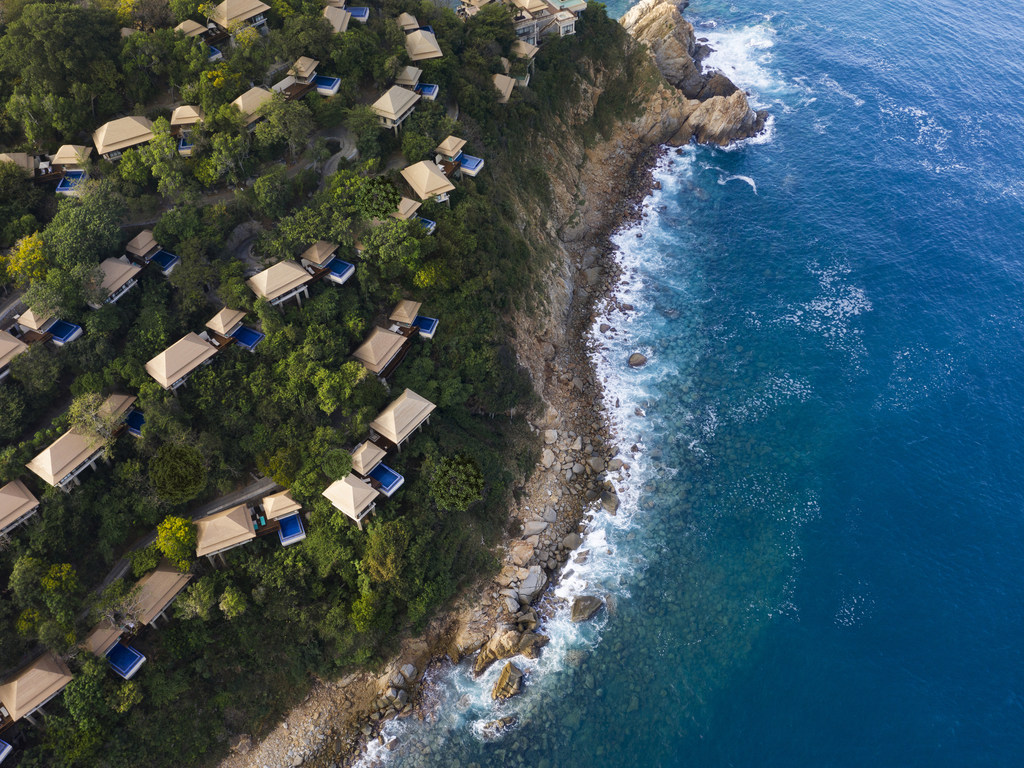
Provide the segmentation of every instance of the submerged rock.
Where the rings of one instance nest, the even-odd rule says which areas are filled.
[[[523,672],[511,662],[507,662],[502,670],[498,679],[492,691],[492,699],[506,699],[517,694],[521,691]]]
[[[603,600],[595,596],[585,595],[575,598],[571,608],[571,621],[578,623],[591,619],[601,608],[604,604]]]

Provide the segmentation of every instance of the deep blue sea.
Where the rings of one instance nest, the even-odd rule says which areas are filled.
[[[624,502],[616,516],[598,515],[583,545],[589,556],[558,589],[558,597],[600,593],[610,601],[595,623],[571,626],[560,608],[544,628],[553,639],[540,661],[518,660],[527,670],[527,692],[499,706],[488,699],[497,666],[476,683],[460,668],[437,670],[430,721],[388,725],[398,749],[372,749],[368,763],[387,755],[391,765],[560,767],[641,766],[747,767],[1024,766],[1024,3],[971,0],[736,0],[696,0],[685,13],[716,50],[707,65],[722,69],[773,115],[767,136],[729,150],[690,147],[666,155],[655,173],[662,187],[648,199],[643,223],[618,234],[624,279],[617,296],[636,310],[608,312],[609,333],[594,329],[595,356],[630,472],[619,482]],[[514,713],[519,723],[498,739],[484,738],[483,723]],[[641,371],[626,367],[628,353],[640,350],[651,359]]]

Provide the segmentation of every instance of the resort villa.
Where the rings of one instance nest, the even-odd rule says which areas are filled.
[[[335,34],[342,34],[347,31],[350,22],[352,18],[352,14],[344,8],[332,5],[328,5],[324,9],[322,14],[331,26]]]
[[[253,87],[231,102],[231,105],[236,107],[242,115],[244,127],[252,131],[258,122],[265,118],[259,112],[262,106],[273,98],[273,92],[263,87]]]
[[[191,574],[180,572],[164,559],[155,569],[141,578],[137,583],[136,605],[140,621],[143,625],[156,626],[157,621],[164,616],[166,611],[191,579]]]
[[[135,116],[121,118],[105,123],[93,133],[93,140],[97,153],[103,158],[111,161],[119,159],[125,150],[149,142],[153,137],[151,121],[144,117]]]
[[[276,531],[283,547],[303,540],[306,536],[301,517],[302,506],[292,498],[290,491],[286,490],[264,497],[261,503],[263,513],[257,513],[256,519],[257,535]]]
[[[516,80],[504,74],[494,74],[492,78],[494,86],[499,93],[499,97],[498,102],[502,104],[508,103],[513,89],[516,84]]]
[[[30,308],[21,314],[15,316],[15,325],[22,340],[30,344],[40,341],[51,341],[57,346],[62,346],[80,337],[83,332],[82,328],[75,324],[62,320],[50,315],[41,315]]]
[[[0,684],[0,730],[14,722],[24,719],[35,725],[34,715],[40,713],[45,704],[58,695],[72,679],[72,674],[62,659],[52,652],[47,652],[19,672],[13,677]]]
[[[435,163],[428,161],[421,161],[402,170],[401,174],[417,197],[423,202],[432,199],[438,202],[448,201],[448,193],[454,190],[454,186]]]
[[[214,514],[196,521],[197,537],[196,553],[197,557],[205,556],[212,562],[215,557],[229,550],[247,543],[256,538],[256,534],[250,508],[245,503]]]
[[[424,316],[419,314],[421,303],[410,300],[401,300],[392,311],[389,318],[395,325],[390,329],[395,331],[401,328],[412,328],[417,329],[421,338],[432,339],[439,323],[437,319]]]
[[[77,484],[77,477],[88,468],[93,467],[98,459],[105,456],[105,449],[102,439],[98,436],[84,435],[74,429],[70,429],[48,447],[26,464],[26,467],[50,485],[66,491]],[[110,395],[100,407],[100,415],[110,419],[119,419],[124,416],[135,402],[136,397],[125,395]]]
[[[418,429],[429,421],[429,416],[437,406],[409,389],[407,389],[369,424],[371,434],[376,434],[398,450]]]
[[[266,13],[271,7],[259,0],[225,0],[215,7],[210,17],[216,25],[233,36],[243,29],[253,27],[262,32],[266,25]]]
[[[213,335],[212,341],[217,347],[222,347],[232,343],[237,343],[248,351],[252,352],[257,344],[265,338],[265,334],[242,324],[247,312],[236,310],[225,307],[206,323],[205,327],[211,331]]]
[[[152,231],[147,229],[142,231],[130,240],[125,247],[126,255],[134,262],[144,266],[152,262],[156,264],[165,276],[169,275],[180,260],[178,256],[162,249],[155,239]]]
[[[281,93],[289,100],[299,99],[315,88],[318,94],[326,97],[335,95],[340,87],[340,78],[326,76],[317,74],[318,61],[309,57],[302,56],[288,70],[287,77],[273,86],[273,91]]]
[[[331,484],[322,494],[326,498],[339,510],[356,522],[358,527],[362,530],[362,522],[373,510],[375,506],[375,500],[380,493],[368,483],[350,473],[343,478]]]
[[[378,117],[381,127],[390,128],[397,132],[399,127],[413,112],[421,96],[413,91],[396,85],[392,87],[370,106]]]
[[[193,143],[191,139],[191,131],[194,126],[203,122],[204,117],[200,108],[190,105],[180,105],[173,110],[170,118],[171,134],[178,140],[178,153],[186,157],[191,155],[193,148]]]
[[[0,331],[0,382],[10,374],[10,364],[13,359],[24,352],[28,350],[28,344],[6,331]]]
[[[90,301],[88,305],[94,309],[100,309],[104,303],[115,303],[133,287],[137,284],[136,276],[142,267],[129,261],[125,256],[118,258],[108,258],[98,266],[101,273],[101,283],[94,289],[101,302]]]
[[[465,154],[462,150],[467,141],[453,135],[449,135],[434,150],[436,163],[441,166],[446,175],[450,176],[454,173],[464,174],[473,177],[477,176],[484,166],[483,159]]]
[[[106,659],[114,671],[124,679],[131,679],[146,660],[145,656],[134,648],[121,642],[123,630],[116,627],[108,621],[104,620],[97,624],[83,642],[84,649],[103,659]]]
[[[201,366],[208,363],[218,350],[209,340],[194,332],[188,334],[146,363],[145,370],[166,390],[175,390],[184,385],[189,375]]]
[[[21,524],[27,521],[38,511],[39,501],[21,480],[14,480],[0,488],[0,535],[7,534]]]
[[[397,22],[404,32],[412,32],[420,27],[418,20],[411,14],[403,11],[397,18]]]
[[[383,463],[387,452],[379,445],[367,440],[355,448],[352,453],[352,471],[362,479],[370,483],[371,487],[387,497],[391,497],[404,483],[404,477]]]
[[[57,187],[56,192],[63,195],[76,196],[80,193],[79,186],[88,178],[84,166],[90,161],[93,149],[82,145],[66,145],[61,146],[51,159],[54,168],[59,170],[62,175]]]
[[[406,35],[405,45],[408,56],[413,62],[441,58],[443,54],[431,29],[427,28],[418,28]]]
[[[260,298],[267,300],[273,306],[277,306],[294,297],[300,305],[303,297],[308,298],[308,285],[313,278],[304,268],[294,261],[282,261],[259,273],[246,281],[251,290]]]
[[[391,216],[401,221],[407,220],[413,217],[423,203],[403,196],[400,200],[396,211],[391,214]]]
[[[336,257],[337,245],[323,241],[317,241],[300,256],[300,262],[314,278],[323,277],[339,285],[343,284],[355,273],[355,266],[348,262]]]
[[[420,78],[422,75],[422,70],[414,66],[406,65],[398,74],[395,79],[395,84],[411,90],[428,100],[435,101],[440,90],[438,85],[434,84],[420,83]]]
[[[380,379],[385,379],[392,374],[404,357],[410,344],[409,334],[399,333],[376,327],[371,330],[369,337],[353,353],[353,357],[361,363],[372,373],[376,374]]]

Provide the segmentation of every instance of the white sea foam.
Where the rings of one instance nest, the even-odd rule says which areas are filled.
[[[723,186],[730,181],[741,181],[747,183],[752,189],[755,195],[757,192],[757,187],[755,182],[751,177],[742,175],[731,175],[719,179],[718,184]]]
[[[864,99],[848,91],[828,74],[824,74],[816,81],[821,85],[846,99],[850,100],[855,107],[859,108],[865,104]]]
[[[720,28],[716,26],[709,28],[705,35],[712,50],[703,63],[706,70],[719,70],[741,89],[750,92],[752,106],[759,107],[773,103],[778,96],[789,89],[782,77],[771,67],[771,50],[775,44],[776,33],[768,21],[754,25],[737,28]]]
[[[823,337],[831,348],[844,350],[857,358],[866,354],[862,339],[862,329],[854,322],[859,316],[872,310],[872,304],[863,288],[849,283],[848,279],[851,269],[844,263],[838,263],[824,268],[812,266],[812,273],[818,277],[819,294],[807,301],[791,305],[776,322],[792,324],[804,330]]]

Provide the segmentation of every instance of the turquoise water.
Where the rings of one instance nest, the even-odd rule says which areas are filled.
[[[429,722],[388,725],[397,750],[372,749],[366,763],[462,766],[1017,766],[1024,760],[1024,483],[1022,465],[1024,294],[1024,5],[1003,3],[869,0],[843,6],[821,0],[722,3],[700,0],[686,14],[717,50],[711,60],[774,115],[768,136],[729,151],[690,147],[663,158],[643,222],[618,236],[625,277],[617,295],[637,309],[605,316],[614,332],[594,332],[595,355],[630,471],[618,516],[598,516],[582,548],[591,554],[558,589],[563,598],[583,592],[608,596],[611,608],[590,625],[572,626],[556,606],[544,629],[553,639],[540,661],[518,660],[527,670],[527,692],[498,706],[487,697],[497,669],[475,684],[462,668],[435,670]],[[482,725],[510,713],[519,723],[498,738],[485,738]],[[651,359],[643,370],[629,370],[625,357],[639,349]]]

